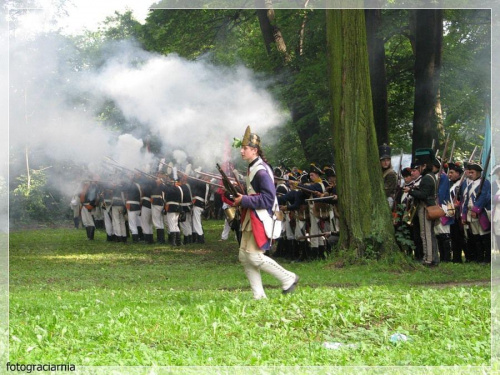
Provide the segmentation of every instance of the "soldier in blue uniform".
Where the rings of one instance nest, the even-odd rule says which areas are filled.
[[[479,262],[491,263],[491,224],[488,216],[491,209],[491,184],[489,180],[480,178],[483,171],[482,166],[478,163],[468,163],[466,169],[469,174],[469,178],[470,182],[464,187],[463,194],[463,200],[461,206],[461,216],[463,224],[468,226],[467,237],[467,249],[470,255],[468,260]]]

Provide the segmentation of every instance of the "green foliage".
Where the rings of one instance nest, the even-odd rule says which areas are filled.
[[[22,363],[71,363],[90,366],[114,365],[165,366],[234,366],[239,365],[288,366],[420,366],[488,366],[490,359],[490,296],[488,267],[474,264],[447,264],[432,270],[421,266],[405,270],[376,262],[336,268],[336,263],[320,262],[285,264],[287,268],[301,275],[301,283],[294,294],[283,296],[275,279],[263,273],[268,300],[252,301],[247,279],[237,259],[237,244],[233,239],[222,243],[217,240],[223,225],[222,221],[210,221],[205,224],[207,244],[173,248],[167,245],[124,244],[105,242],[105,232],[96,232],[96,241],[87,241],[83,230],[66,229],[13,232],[10,237],[10,361]],[[390,336],[398,331],[411,339],[406,342],[390,343]],[[325,348],[325,343],[341,343],[338,350]],[[465,285],[475,281],[477,286]]]
[[[397,217],[395,221],[395,237],[398,244],[401,250],[405,253],[409,253],[414,250],[415,246],[413,239],[412,239],[409,226],[405,223],[401,222],[406,209],[406,205],[402,204],[397,204]]]
[[[29,184],[27,175],[22,175],[16,178],[18,185],[11,191],[10,198],[10,217],[15,221],[26,222],[30,220],[45,220],[48,211],[46,206],[47,198],[49,198],[47,189],[46,188],[46,177],[43,171],[38,172],[31,170],[30,175]]]

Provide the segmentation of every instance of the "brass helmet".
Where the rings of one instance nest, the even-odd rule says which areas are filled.
[[[258,148],[260,148],[260,137],[256,134],[251,132],[250,126],[247,126],[244,136],[241,142],[241,146],[248,146]]]

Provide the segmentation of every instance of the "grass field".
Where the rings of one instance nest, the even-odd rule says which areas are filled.
[[[295,294],[282,295],[277,281],[267,275],[263,276],[268,300],[254,301],[245,276],[237,258],[236,241],[217,242],[223,224],[219,221],[207,221],[205,225],[207,244],[173,248],[168,245],[107,243],[103,232],[97,232],[95,241],[86,241],[85,231],[67,228],[20,231],[10,233],[10,361],[21,363],[70,363],[89,366],[240,366],[244,365],[261,366],[288,365],[293,366],[489,366],[491,357],[490,346],[491,330],[490,269],[488,265],[468,264],[445,264],[429,269],[418,265],[405,269],[374,263],[345,267],[335,260],[300,263],[279,262],[302,277]],[[405,334],[407,341],[390,342],[394,333]]]

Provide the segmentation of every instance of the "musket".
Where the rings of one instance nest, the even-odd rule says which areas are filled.
[[[198,171],[196,173],[204,176],[219,179],[221,179],[221,177],[215,174],[210,173],[206,172]],[[234,180],[234,178],[228,176],[229,181],[230,180]]]
[[[332,200],[337,200],[332,197],[334,196],[324,196],[326,197],[310,198],[304,200],[307,201],[315,201]]]
[[[448,163],[452,162],[452,160],[455,148],[455,142],[456,144],[455,139],[452,144],[452,147],[449,158],[448,159]]]
[[[325,232],[323,233],[316,234],[314,235],[310,235],[300,236],[295,239],[298,240],[303,240],[307,239],[314,238],[322,237],[328,235],[328,236],[332,234],[329,232]]]
[[[441,173],[442,173],[444,165],[444,162],[448,146],[450,133],[448,133],[445,143],[443,154],[442,159],[441,157],[442,162],[441,162],[438,174],[436,178],[437,180],[437,186],[439,187]]]
[[[212,185],[221,188],[225,188],[223,187],[225,186],[221,185],[207,181],[205,181],[201,179],[191,176],[190,176],[185,173],[181,171],[179,171],[177,172],[185,176],[189,179],[205,183],[206,184]]]
[[[245,190],[239,179],[238,175],[238,171],[235,169],[232,170],[232,171],[234,179],[237,184],[238,187],[241,192],[245,192]]]
[[[223,181],[224,188],[230,195],[229,199],[233,200],[239,194],[235,187],[231,182],[228,177],[222,169],[218,163],[217,162],[216,167],[221,175],[222,183]]]
[[[315,194],[320,194],[320,192],[318,191],[311,190],[304,187],[300,186],[297,184],[292,184],[294,187],[306,192],[311,193],[317,195]],[[295,182],[297,182],[296,180]]]
[[[466,174],[467,173],[463,172],[458,184],[457,186],[459,190],[460,189],[460,185],[461,186]],[[472,161],[474,156],[477,149],[477,147],[476,145],[468,160],[469,164]],[[454,201],[454,206],[456,206],[458,202],[458,192],[455,196]]]

